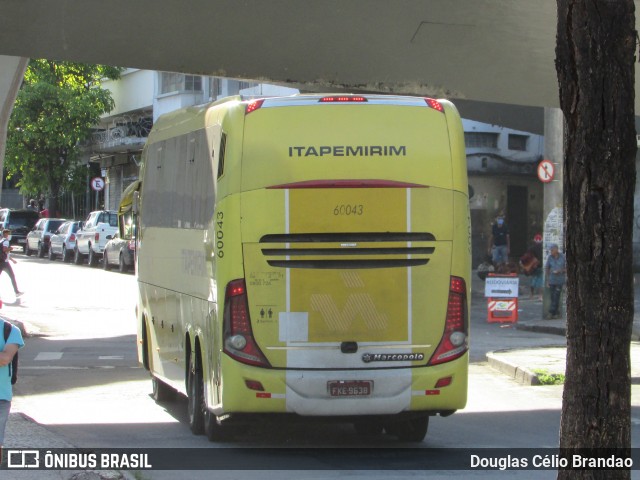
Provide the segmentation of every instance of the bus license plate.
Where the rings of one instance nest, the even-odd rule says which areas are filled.
[[[328,384],[328,390],[331,397],[343,397],[366,396],[371,395],[373,388],[373,381],[330,381]]]

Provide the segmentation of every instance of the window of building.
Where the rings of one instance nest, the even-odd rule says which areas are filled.
[[[526,151],[528,137],[527,135],[509,134],[508,139],[508,149],[513,150]]]
[[[202,91],[202,77],[198,76],[188,75],[184,75],[184,91]]]
[[[499,134],[490,132],[465,132],[464,136],[465,138],[465,146],[468,148],[497,148],[498,144],[498,138]]]
[[[186,75],[180,73],[166,72],[162,72],[160,79],[160,94],[164,94],[179,91],[202,91],[202,76]]]

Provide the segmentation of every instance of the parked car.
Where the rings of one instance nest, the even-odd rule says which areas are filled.
[[[107,242],[118,230],[118,223],[117,212],[113,211],[104,210],[91,212],[81,226],[81,228],[76,234],[76,244],[74,254],[74,264],[83,264],[85,256],[88,256],[88,264],[95,267],[103,254],[104,248]]]
[[[103,266],[105,270],[109,270],[113,266],[117,265],[120,272],[125,273],[134,266],[135,256],[135,240],[131,239],[121,238],[119,233],[116,233],[106,244],[103,255]]]
[[[73,256],[76,242],[76,238],[75,234],[79,230],[81,221],[66,221],[58,229],[55,234],[51,236],[49,250],[49,260],[54,260],[58,256],[62,257],[63,262],[70,262]]]
[[[38,221],[33,229],[27,234],[25,246],[25,254],[29,256],[33,251],[37,251],[38,257],[43,258],[48,251],[49,250],[50,238],[66,220],[57,218],[43,218]]]
[[[32,230],[40,218],[38,213],[32,210],[20,209],[0,209],[0,230],[8,229],[12,230],[10,244],[20,246],[24,248],[27,234]]]

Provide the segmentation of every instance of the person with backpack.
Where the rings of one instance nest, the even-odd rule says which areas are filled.
[[[10,278],[16,297],[20,297],[24,293],[19,291],[16,280],[15,275],[11,266],[10,261],[17,263],[14,259],[10,258],[11,249],[10,240],[10,235],[11,231],[8,229],[3,229],[2,235],[0,253],[0,275],[4,270]]]
[[[17,351],[24,346],[24,343],[20,329],[5,320],[1,320],[3,335],[0,336],[0,463],[2,460],[2,450],[6,426],[9,415],[13,393],[12,385],[14,384],[17,377]]]

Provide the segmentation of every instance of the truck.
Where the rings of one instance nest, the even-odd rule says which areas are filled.
[[[89,266],[95,267],[98,263],[103,254],[106,243],[118,232],[118,220],[116,211],[106,210],[92,211],[81,225],[81,229],[76,234],[76,245],[74,251],[74,263],[78,265],[83,264],[85,257],[87,257]]]

